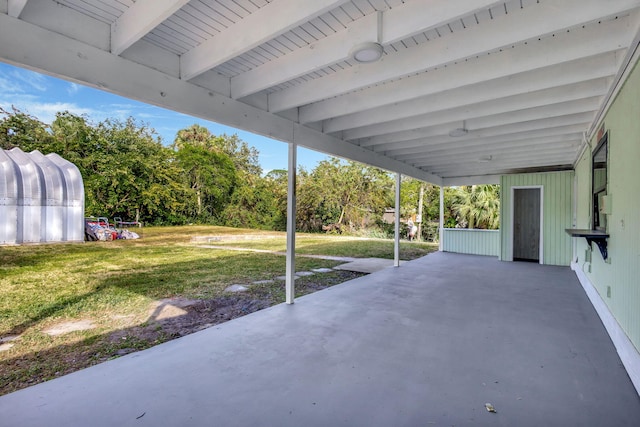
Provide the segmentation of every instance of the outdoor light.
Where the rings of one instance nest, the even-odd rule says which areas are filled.
[[[492,155],[486,155],[488,156],[483,156],[478,159],[479,162],[483,163],[487,163],[492,161]]]
[[[370,42],[367,42],[356,45],[351,51],[351,57],[356,61],[360,63],[369,63],[377,61],[382,57],[383,51],[383,47],[378,43]]]
[[[460,137],[468,134],[468,129],[466,129],[466,125],[464,120],[461,127],[457,128],[450,131],[449,134],[450,137]]]

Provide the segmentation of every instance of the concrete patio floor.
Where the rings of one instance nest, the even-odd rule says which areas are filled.
[[[281,305],[39,385],[0,398],[0,426],[468,426],[640,426],[640,400],[595,312],[570,268],[502,262],[486,257],[436,253],[395,268],[390,268],[298,299],[294,306]],[[488,413],[484,403],[491,403],[498,413]]]

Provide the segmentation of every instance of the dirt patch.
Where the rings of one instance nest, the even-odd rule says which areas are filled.
[[[212,299],[198,300],[179,298],[164,299],[156,302],[151,306],[149,319],[142,325],[114,332],[109,335],[109,342],[121,344],[126,341],[157,343],[180,337],[254,312],[282,302],[284,290],[284,283],[280,282],[265,281],[264,283],[251,285],[246,293],[220,296]],[[331,273],[303,277],[296,280],[296,296],[300,296],[318,291],[361,276],[364,274],[347,271],[335,271]],[[137,347],[115,349],[111,357],[123,355],[137,350]]]
[[[174,306],[165,305],[161,312],[162,316],[156,317],[152,316],[146,324],[112,333],[109,338],[113,342],[119,342],[124,339],[134,338],[149,342],[164,341],[186,335],[209,327],[265,308],[271,305],[269,301],[236,296],[224,296],[212,299],[195,301],[181,308]]]
[[[178,297],[163,299],[155,302],[149,307],[148,316],[144,323],[137,325],[131,325],[133,318],[129,315],[113,315],[112,317],[123,321],[123,328],[105,335],[89,337],[85,340],[51,348],[40,352],[25,354],[0,361],[0,395],[4,394],[54,378],[115,358],[137,351],[234,319],[279,303],[283,302],[285,294],[283,281],[261,281],[250,285],[248,291],[238,294],[223,294],[211,299],[199,300]],[[296,297],[315,292],[358,277],[364,274],[346,271],[334,271],[323,274],[301,277],[296,280]],[[0,349],[10,352],[17,336],[3,338]],[[72,325],[88,327],[87,323]]]

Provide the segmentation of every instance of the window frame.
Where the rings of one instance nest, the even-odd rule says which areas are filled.
[[[609,137],[609,132],[605,132],[598,142],[595,149],[592,152],[591,170],[592,174],[591,190],[592,202],[592,229],[597,230],[606,231],[607,225],[606,216],[600,213],[600,198],[607,195],[609,165],[609,151],[608,147]],[[604,183],[596,187],[596,170],[599,170],[604,168]],[[604,162],[601,161],[596,162],[596,158],[604,154]],[[597,164],[600,165],[604,163],[604,167],[597,167]]]

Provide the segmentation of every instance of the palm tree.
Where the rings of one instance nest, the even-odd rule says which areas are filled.
[[[500,225],[500,220],[499,216],[500,208],[500,194],[498,185],[473,185],[460,187],[456,190],[452,207],[457,217],[458,225],[468,224],[468,228],[498,229]]]
[[[184,147],[185,144],[201,147],[207,149],[211,149],[212,141],[214,137],[208,129],[197,124],[193,124],[187,128],[178,131],[173,145],[174,149],[178,150]]]

